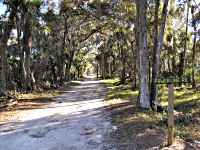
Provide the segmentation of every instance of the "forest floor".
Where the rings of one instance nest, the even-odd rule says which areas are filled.
[[[0,150],[81,150],[93,150],[91,149],[100,150],[116,150],[109,141],[108,135],[113,129],[110,123],[108,115],[104,109],[106,105],[103,100],[106,98],[107,88],[99,81],[89,78],[84,81],[79,82],[69,88],[64,88],[60,97],[54,90],[48,93],[38,94],[29,94],[22,97],[15,106],[0,111]]]
[[[111,79],[109,80],[105,80],[103,81],[107,86],[109,88],[109,92],[106,100],[109,104],[106,111],[110,111],[111,124],[117,126],[118,128],[115,132],[111,132],[110,136],[117,149],[122,150],[133,150],[148,149],[152,150],[157,149],[185,150],[195,150],[200,149],[200,88],[194,89],[184,86],[180,88],[175,87],[175,108],[176,112],[175,121],[175,128],[176,140],[174,145],[167,147],[167,113],[155,113],[151,111],[147,110],[142,110],[135,104],[137,103],[138,91],[132,90],[132,86],[130,81],[123,85],[119,85],[119,79]],[[159,100],[162,105],[167,107],[167,87],[159,87]]]

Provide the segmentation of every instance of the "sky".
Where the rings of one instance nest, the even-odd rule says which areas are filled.
[[[6,9],[6,8],[5,4],[4,6],[2,0],[0,0],[0,15],[4,14]],[[56,3],[56,5],[61,1],[59,0],[52,0],[52,2]]]
[[[0,0],[0,15],[4,14],[6,9],[5,5],[3,5],[3,4]]]

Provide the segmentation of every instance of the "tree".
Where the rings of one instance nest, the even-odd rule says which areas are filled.
[[[159,35],[158,32],[158,16],[160,3],[159,0],[156,0],[155,12],[154,29],[154,40],[153,57],[153,61],[152,74],[151,91],[151,108],[155,111],[157,111],[158,95],[158,88],[156,83],[155,82],[155,81],[158,77],[159,72],[160,68],[160,60],[161,50],[163,42],[164,34],[165,27],[168,8],[168,0],[165,0],[162,12],[162,19],[161,21]]]
[[[184,44],[183,51],[181,52],[179,57],[180,57],[179,63],[179,67],[178,76],[181,77],[183,76],[185,67],[186,65],[186,52],[187,48],[188,34],[188,30],[189,14],[190,4],[190,0],[187,0],[187,11],[186,18],[185,29]],[[178,84],[181,85],[181,84],[182,83]]]
[[[138,25],[137,27],[139,32],[140,30],[139,37],[139,42],[140,60],[140,103],[141,107],[147,109],[150,107],[149,94],[148,77],[148,70],[149,66],[148,59],[147,40],[147,26],[146,22],[147,10],[147,1],[145,0],[138,0],[136,1],[137,11],[138,9],[137,15],[139,20],[138,21]]]
[[[192,56],[192,87],[195,88],[196,87],[195,76],[195,60],[196,50],[195,51],[196,47],[197,31],[196,22],[197,21],[194,12],[195,14],[195,6],[193,6],[191,7],[192,21],[192,25],[194,30],[193,33],[194,34],[193,41]]]

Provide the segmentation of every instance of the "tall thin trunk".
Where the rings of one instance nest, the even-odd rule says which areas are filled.
[[[179,64],[179,70],[178,75],[179,77],[183,76],[186,65],[186,53],[187,45],[188,31],[188,27],[189,15],[190,1],[191,0],[188,0],[187,3],[187,13],[186,20],[185,33],[184,48],[184,49],[180,54],[179,59],[180,57]],[[180,85],[183,83],[178,84]]]
[[[70,70],[73,62],[74,55],[74,51],[72,49],[70,52],[70,56],[68,56],[68,63],[66,65],[66,77],[68,81],[71,80]]]
[[[121,78],[121,84],[124,84],[126,79],[126,75],[125,71],[126,67],[126,59],[125,52],[122,46],[121,47],[121,58],[123,69],[122,67]]]
[[[64,53],[66,45],[66,41],[67,31],[68,33],[67,28],[67,18],[65,18],[64,21],[65,21],[64,24],[64,30],[63,41],[61,49],[61,67],[60,80],[61,84],[64,80],[65,74],[66,63],[65,65],[65,57]]]
[[[170,59],[170,54],[168,49],[168,52],[167,62],[168,68],[168,72],[171,72],[171,68]]]
[[[154,43],[153,60],[152,76],[151,89],[151,106],[152,110],[157,111],[158,95],[158,88],[156,82],[155,84],[155,80],[158,78],[160,67],[160,62],[161,48],[163,43],[164,33],[165,27],[168,8],[168,4],[169,0],[165,0],[162,12],[162,17],[159,34],[158,36],[158,17],[159,5],[159,0],[156,0],[155,14],[154,31],[155,29],[154,38]]]
[[[80,67],[78,67],[78,79],[80,76]]]
[[[172,48],[171,46],[172,50],[172,71],[174,76],[175,76],[176,70],[176,65],[175,52],[175,43],[174,45],[175,41],[174,43],[174,38],[172,35]]]
[[[192,7],[192,15],[193,21],[194,35],[193,43],[192,54],[192,87],[195,88],[196,87],[195,76],[195,57],[196,53],[195,48],[196,50],[196,45],[197,31],[196,22],[194,14],[194,7]]]
[[[189,15],[190,1],[191,0],[188,0],[187,7],[187,13],[186,26],[186,34],[184,44],[184,58],[183,67],[183,71],[182,76],[184,73],[185,68],[186,70],[186,55],[187,45],[188,33],[188,29]]]
[[[105,51],[103,47],[102,52],[102,60],[101,58],[102,64],[102,79],[105,79],[106,75],[105,75],[106,73],[105,68],[106,70],[105,65],[105,60],[106,62],[105,58],[106,60],[105,55]]]
[[[137,64],[136,51],[133,47],[133,41],[131,45],[133,57],[133,88],[136,89],[137,84],[136,81],[137,83],[137,78],[136,74],[137,70]]]
[[[99,75],[99,71],[98,66],[97,64],[96,71],[96,76],[98,79]]]
[[[57,79],[55,67],[53,59],[54,58],[50,56],[49,58],[50,68],[51,66],[51,71],[53,79],[52,80],[52,84],[55,84],[57,81]]]
[[[0,96],[2,96],[6,95],[6,73],[7,59],[6,55],[7,43],[7,38],[6,40],[7,36],[6,38],[4,34],[2,37],[2,43],[1,58],[1,78],[0,82],[1,80],[0,89]]]
[[[140,13],[139,10],[140,12],[139,0],[137,0],[136,3],[136,13],[137,11],[136,20],[135,35],[135,40],[136,38],[135,42],[135,46],[136,48],[135,52],[136,64],[140,64],[140,49],[139,45],[140,41],[140,26],[139,21],[140,17]],[[140,77],[140,65],[138,65],[138,69],[137,76],[139,76],[134,78],[138,78],[139,82],[139,83],[138,83],[140,87],[140,80],[139,81]],[[136,81],[135,84],[136,86]]]
[[[157,94],[157,90],[158,92],[157,86],[155,82],[155,81],[158,76],[158,71],[159,69],[157,65],[157,59],[156,61],[158,46],[158,17],[160,2],[159,0],[156,0],[155,12],[154,19],[155,17],[154,24],[154,41],[153,56],[152,73],[151,91],[150,103],[151,107],[155,112],[157,109],[158,108],[154,107],[155,104],[154,103],[156,100],[158,95]]]

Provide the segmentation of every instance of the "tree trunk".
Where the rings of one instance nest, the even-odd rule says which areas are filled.
[[[140,37],[139,41],[140,57],[140,105],[142,108],[149,109],[150,105],[149,100],[149,94],[148,77],[148,69],[149,65],[148,60],[147,40],[147,26],[146,22],[147,12],[147,0],[136,0],[137,8],[139,9],[139,13],[137,14],[139,17],[139,26],[138,26],[140,33],[139,37]]]
[[[61,68],[60,72],[61,70],[60,77],[60,82],[62,83],[64,80],[65,74],[66,70],[65,72],[66,67],[65,60],[65,54],[64,53],[66,45],[66,41],[67,31],[68,33],[67,28],[67,17],[65,17],[64,22],[65,20],[64,25],[64,30],[63,41],[61,51]]]
[[[20,77],[20,85],[23,90],[25,90],[25,89],[26,84],[25,86],[26,78],[25,80],[26,73],[24,59],[24,52],[22,48],[21,47],[21,43],[20,39],[21,35],[21,31],[19,22],[16,20],[17,34],[18,50],[19,48],[20,54],[20,74],[21,72]]]
[[[136,49],[135,51],[133,47],[133,43],[132,41],[131,47],[132,47],[133,61],[133,88],[136,89],[137,83],[137,78],[136,74],[137,70],[137,62],[136,53]]]
[[[66,77],[69,82],[71,80],[71,76],[70,73],[72,72],[70,72],[73,61],[74,55],[74,51],[72,50],[68,53],[70,53],[68,58],[68,62],[66,66]]]
[[[174,39],[173,35],[172,38],[172,70],[174,77],[176,74],[174,73],[178,73],[176,71],[176,65],[175,52]]]
[[[105,65],[105,61],[106,63],[105,56],[105,51],[103,47],[102,52],[102,60],[101,58],[102,62],[102,79],[105,79],[106,76],[105,73],[106,75],[105,68],[106,70]]]
[[[121,78],[121,84],[124,84],[126,79],[126,72],[125,74],[126,66],[126,59],[125,52],[122,46],[121,47],[121,58],[123,69],[122,67]]]
[[[159,5],[159,0],[156,0],[155,14],[154,31],[154,42],[153,59],[152,74],[151,91],[151,97],[150,102],[152,110],[157,111],[158,95],[158,88],[156,82],[155,84],[155,80],[158,78],[160,67],[160,62],[161,48],[163,43],[164,33],[166,21],[167,14],[168,2],[170,0],[165,0],[162,12],[162,18],[161,22],[159,36],[158,33],[158,15],[159,9],[160,3]]]
[[[71,80],[70,69],[71,68],[69,63],[67,63],[66,66],[66,71],[65,76],[66,74],[66,80],[69,81]]]
[[[99,73],[98,64],[96,67],[96,77],[99,78]]]
[[[155,82],[156,78],[158,77],[158,73],[159,69],[157,65],[159,63],[156,61],[160,61],[161,60],[156,60],[156,58],[159,59],[161,59],[157,57],[158,53],[157,55],[158,45],[158,19],[160,3],[160,0],[156,0],[155,10],[154,21],[154,41],[153,54],[152,73],[152,77],[151,88],[150,99],[150,103],[152,110],[156,111],[157,109],[154,104],[158,97],[157,90],[158,92],[158,88]]]
[[[179,65],[179,69],[178,76],[181,77],[183,76],[185,67],[186,65],[186,53],[187,45],[188,31],[188,27],[189,15],[190,1],[191,0],[188,0],[187,5],[187,15],[186,24],[185,31],[186,29],[184,44],[184,49],[180,54]],[[180,82],[179,86],[180,86],[183,84]]]
[[[77,75],[79,79],[80,75],[80,66],[79,65],[77,71],[78,69],[78,74]]]
[[[137,14],[136,17],[136,21],[135,36],[136,41],[135,39],[135,45],[136,49],[135,52],[136,64],[138,64],[138,71],[137,76],[139,76],[134,78],[138,78],[139,82],[138,83],[140,87],[140,64],[139,66],[140,62],[140,49],[139,45],[140,41],[140,27],[139,23],[140,15],[139,17],[140,11],[139,13],[140,9],[139,4],[139,0],[137,0],[136,3],[136,10]],[[135,83],[136,85],[136,82]]]
[[[195,60],[196,50],[195,52],[196,47],[196,43],[197,31],[196,22],[194,14],[194,7],[192,7],[192,15],[193,21],[194,35],[193,43],[192,54],[192,87],[195,88],[196,87],[195,76]]]
[[[25,73],[26,71],[25,78],[25,89],[29,91],[33,89],[33,86],[31,86],[31,71],[30,67],[31,61],[31,54],[32,38],[32,23],[28,15],[28,14],[29,13],[25,14],[25,21],[23,33],[23,52],[25,52]]]
[[[57,82],[57,77],[54,63],[53,59],[50,55],[49,59],[50,67],[51,67],[51,71],[53,79],[52,78],[53,83],[52,84],[58,83]]]
[[[6,54],[7,44],[5,35],[3,35],[2,39],[2,43],[1,58],[1,77],[0,92],[0,96],[5,96],[6,94],[6,73],[7,59]]]

